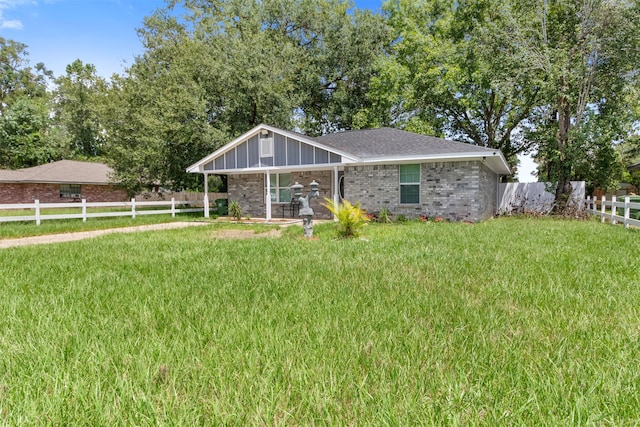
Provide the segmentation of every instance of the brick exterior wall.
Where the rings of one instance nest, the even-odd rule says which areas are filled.
[[[237,200],[242,209],[243,215],[249,214],[253,217],[263,218],[266,216],[265,185],[265,176],[263,172],[258,174],[236,175],[228,175],[227,186],[228,201]],[[319,197],[313,198],[310,205],[314,212],[316,218],[324,219],[328,219],[332,218],[331,213],[324,207],[320,205],[324,202],[324,198],[332,198],[333,191],[332,186],[332,171],[294,172],[291,172],[291,183],[298,182],[306,187],[303,190],[303,196],[307,194],[309,190],[309,184],[314,180],[320,184]],[[278,204],[272,204],[272,217],[279,217],[283,214],[279,203]]]
[[[43,203],[55,203],[76,202],[82,200],[64,197],[60,197],[60,184],[28,183],[0,183],[0,204],[10,204],[33,203],[36,198]],[[107,185],[88,185],[83,184],[81,187],[81,196],[89,202],[116,202],[128,200],[127,193],[123,190],[113,186]]]
[[[385,206],[392,215],[404,215],[410,219],[423,215],[446,218],[453,221],[465,221],[478,222],[492,217],[496,209],[497,176],[479,161],[439,162],[421,163],[420,203],[416,204],[400,204],[399,165],[381,165],[347,166],[344,173],[345,187],[345,198],[353,203],[360,202],[362,207],[370,212],[378,212]]]
[[[480,184],[480,196],[481,194],[479,217],[481,221],[492,217],[497,213],[498,207],[498,176],[485,165],[481,163],[479,182]]]

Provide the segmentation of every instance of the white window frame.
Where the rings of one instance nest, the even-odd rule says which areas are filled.
[[[405,164],[403,165],[399,165],[398,173],[399,185],[399,200],[401,205],[415,205],[420,203],[421,177],[421,164]],[[414,182],[402,182],[402,173],[401,171],[403,166],[418,166],[418,180]],[[403,202],[402,197],[402,186],[418,186],[418,200],[415,202]]]
[[[290,196],[288,200],[279,200],[280,196],[280,190],[286,189],[290,190],[291,180],[291,173],[286,172],[284,173],[271,173],[271,177],[270,181],[271,187],[266,192],[271,198],[271,190],[274,189],[276,198],[275,200],[271,200],[272,203],[290,203],[292,195],[290,192]],[[289,186],[280,186],[281,176],[283,175],[289,175]]]
[[[60,184],[60,198],[81,198],[81,184]]]

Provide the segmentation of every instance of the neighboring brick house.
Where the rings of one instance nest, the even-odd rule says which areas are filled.
[[[127,192],[110,182],[111,167],[100,163],[63,160],[34,167],[15,170],[0,170],[0,204],[31,203],[36,199],[43,203],[55,203],[79,201],[83,199],[92,202],[111,202],[127,200]]]
[[[291,197],[290,186],[296,182],[305,185],[304,195],[308,192],[310,182],[314,180],[320,183],[320,199],[312,199],[312,207],[318,217],[330,217],[329,211],[321,206],[323,196],[337,201],[344,198],[353,203],[358,202],[369,212],[378,212],[385,207],[393,215],[441,217],[456,221],[481,221],[492,217],[497,211],[498,186],[501,176],[511,174],[508,165],[501,151],[389,128],[385,128],[340,132],[319,137],[311,137],[265,125],[259,125],[188,168],[193,173],[227,175],[228,199],[238,201],[244,212],[256,217],[280,216]]]

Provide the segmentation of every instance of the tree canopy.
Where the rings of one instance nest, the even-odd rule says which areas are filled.
[[[387,54],[379,63],[371,95],[376,98],[383,111],[375,111],[362,124],[367,126],[384,124],[404,127],[408,130],[433,132],[476,145],[501,149],[513,167],[516,162],[516,155],[528,149],[530,145],[517,130],[524,120],[528,118],[539,97],[541,83],[539,74],[532,72],[522,59],[518,47],[512,42],[511,33],[523,24],[528,16],[502,2],[503,7],[496,7],[496,3],[479,0],[447,1],[389,0],[384,5],[393,34],[394,40]]]
[[[569,180],[583,179],[606,188],[621,175],[622,169],[614,144],[623,141],[629,133],[635,119],[633,106],[638,104],[638,97],[631,96],[638,83],[640,51],[640,3],[599,0],[569,1],[550,0],[540,12],[541,19],[538,43],[526,45],[526,54],[531,57],[545,76],[544,98],[532,120],[535,126],[529,137],[536,140],[541,175],[543,179],[558,183],[556,191],[556,200],[560,202],[568,197],[570,190]]]
[[[568,196],[570,180],[586,180],[592,186],[608,187],[621,176],[623,168],[614,146],[628,135],[637,119],[633,105],[638,105],[638,97],[633,95],[637,87],[640,19],[638,1],[570,0],[489,1],[485,0],[388,0],[384,5],[394,42],[377,63],[369,94],[373,108],[360,110],[361,126],[392,125],[416,131],[424,130],[474,144],[501,149],[515,171],[517,163],[516,155],[533,151],[539,163],[539,179],[558,183],[556,197],[559,203]]]
[[[21,43],[0,37],[0,167],[7,168],[15,168],[32,166],[49,160],[57,154],[55,149],[48,144],[47,135],[49,124],[49,117],[47,83],[52,76],[43,64],[37,64],[35,68],[29,66],[27,46]]]
[[[391,126],[502,150],[515,173],[518,154],[535,152],[540,179],[557,183],[557,201],[566,199],[570,180],[587,180],[591,186],[611,186],[623,176],[623,161],[634,151],[633,125],[638,123],[639,104],[640,0],[387,0],[380,13],[357,9],[349,0],[167,0],[166,6],[147,17],[138,32],[144,51],[123,75],[101,78],[93,65],[77,60],[68,66],[65,74],[56,78],[41,64],[29,67],[25,44],[0,38],[0,167],[24,167],[61,158],[103,158],[115,168],[117,180],[134,193],[154,184],[176,189],[201,187],[197,177],[184,172],[186,167],[257,124],[266,123],[315,135],[357,128]],[[617,147],[623,140],[629,149]]]
[[[349,4],[338,0],[282,0],[267,2],[248,0],[186,0],[170,2],[166,8],[147,18],[139,33],[146,52],[136,60],[125,78],[117,79],[117,87],[107,133],[110,138],[109,156],[119,178],[133,188],[153,183],[186,189],[197,184],[196,178],[184,173],[186,167],[237,135],[260,123],[266,123],[285,128],[297,128],[312,135],[351,128],[354,114],[367,102],[366,95],[371,67],[385,40],[385,26],[382,17],[369,12],[351,11]],[[179,18],[173,12],[177,7],[183,12]]]

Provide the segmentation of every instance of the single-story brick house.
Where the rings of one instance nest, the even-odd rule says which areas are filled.
[[[0,170],[0,204],[32,203],[36,199],[44,203],[58,203],[79,201],[83,199],[93,202],[109,202],[124,201],[128,199],[126,191],[111,183],[110,178],[112,169],[105,164],[79,161],[62,160],[33,167],[15,170]]]
[[[188,168],[187,172],[204,174],[205,178],[210,174],[227,175],[229,199],[238,201],[244,212],[256,217],[272,218],[285,211],[279,207],[290,203],[292,194],[289,187],[297,181],[305,186],[304,194],[308,193],[310,181],[314,180],[320,183],[320,199],[313,198],[311,206],[318,217],[330,217],[330,212],[322,205],[324,196],[337,201],[344,198],[353,203],[358,202],[369,212],[377,212],[386,207],[392,215],[442,217],[458,221],[481,221],[491,217],[497,212],[499,177],[510,174],[510,169],[502,153],[498,150],[412,133],[397,129],[385,128],[340,132],[319,137],[312,137],[262,124],[250,130]]]

